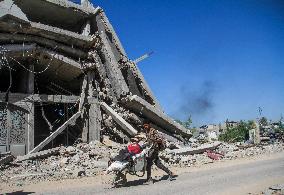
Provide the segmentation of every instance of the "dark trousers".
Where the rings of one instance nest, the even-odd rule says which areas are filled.
[[[147,157],[147,164],[146,168],[147,174],[147,180],[151,178],[151,169],[153,164],[155,163],[155,164],[158,168],[163,170],[164,171],[169,175],[173,174],[172,173],[168,168],[164,166],[158,156],[158,152],[154,152],[151,156]]]

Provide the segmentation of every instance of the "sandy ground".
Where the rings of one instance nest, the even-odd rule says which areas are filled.
[[[202,186],[202,181],[206,180],[206,174],[214,177],[220,175],[224,181],[224,185],[226,185],[226,178],[232,177],[233,178],[240,177],[240,181],[244,175],[250,172],[251,167],[260,168],[260,170],[255,170],[261,174],[256,176],[255,180],[260,179],[256,177],[263,176],[265,179],[250,183],[250,185],[233,184],[227,187],[229,189],[224,188],[220,191],[209,188],[201,193],[208,194],[246,194],[250,193],[254,194],[258,194],[263,190],[274,184],[284,183],[284,174],[271,177],[267,177],[264,175],[270,172],[270,171],[268,166],[273,163],[280,163],[280,166],[284,165],[284,152],[272,154],[252,157],[244,159],[240,159],[229,161],[216,161],[213,163],[193,167],[183,168],[175,168],[171,169],[178,175],[177,181],[184,181],[184,183],[179,183],[173,180],[173,188],[184,189],[185,191],[180,190],[178,194],[184,194],[186,191],[188,185],[194,187],[195,184],[185,182],[192,182],[192,177],[200,180],[200,187],[206,189],[206,187]],[[95,188],[97,190],[95,194],[117,194],[126,194],[132,190],[137,191],[138,189],[138,194],[143,194],[143,187],[147,186],[142,184],[145,178],[140,178],[128,175],[127,177],[128,181],[128,188],[112,189],[110,191],[110,182],[113,176],[104,174],[93,177],[85,177],[76,179],[68,180],[53,181],[43,182],[21,186],[17,186],[11,187],[2,182],[0,185],[0,192],[3,194],[15,193],[24,194],[34,193],[39,194],[69,194],[70,190],[74,194],[93,194]],[[159,187],[165,189],[169,181],[163,181],[163,177],[164,173],[158,170],[153,171],[154,179],[161,180],[157,182],[152,186],[154,194],[159,194]],[[235,175],[226,175],[226,171],[228,171]],[[239,172],[233,172],[238,168]],[[191,178],[191,181],[187,181],[187,178]],[[208,182],[214,182],[214,178]],[[240,171],[243,175],[238,176]],[[267,172],[260,173],[262,170]],[[221,175],[224,170],[224,176]],[[262,169],[262,164],[265,164]],[[199,193],[198,188],[196,193]]]

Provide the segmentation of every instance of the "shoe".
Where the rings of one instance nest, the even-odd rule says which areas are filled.
[[[175,177],[177,177],[177,175],[175,175],[172,173],[170,174],[169,175],[168,180],[171,181],[175,180]]]
[[[146,180],[145,184],[151,185],[149,184],[154,184],[154,180],[151,178],[150,178]]]

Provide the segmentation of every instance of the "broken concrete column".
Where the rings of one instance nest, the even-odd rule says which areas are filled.
[[[102,118],[101,114],[100,105],[98,99],[98,83],[96,83],[95,76],[95,72],[93,71],[89,71],[88,74],[88,95],[89,111],[88,118],[89,122],[88,123],[89,133],[89,137],[88,141],[100,140],[101,122]]]
[[[28,116],[28,129],[27,127],[28,135],[28,139],[27,143],[28,141],[27,152],[28,152],[32,151],[34,148],[34,135],[35,131],[34,126],[34,103],[26,103],[27,109],[29,111]]]

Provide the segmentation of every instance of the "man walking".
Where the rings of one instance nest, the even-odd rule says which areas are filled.
[[[154,162],[156,166],[166,172],[169,176],[169,180],[172,181],[173,179],[173,174],[168,168],[164,166],[158,156],[160,151],[166,148],[164,137],[160,136],[156,129],[155,129],[149,126],[151,125],[147,123],[143,125],[143,127],[146,133],[147,141],[148,145],[150,145],[151,149],[150,148],[149,153],[147,159],[147,164],[146,168],[147,174],[147,183],[153,183],[153,180],[151,176],[151,168],[153,164]]]

